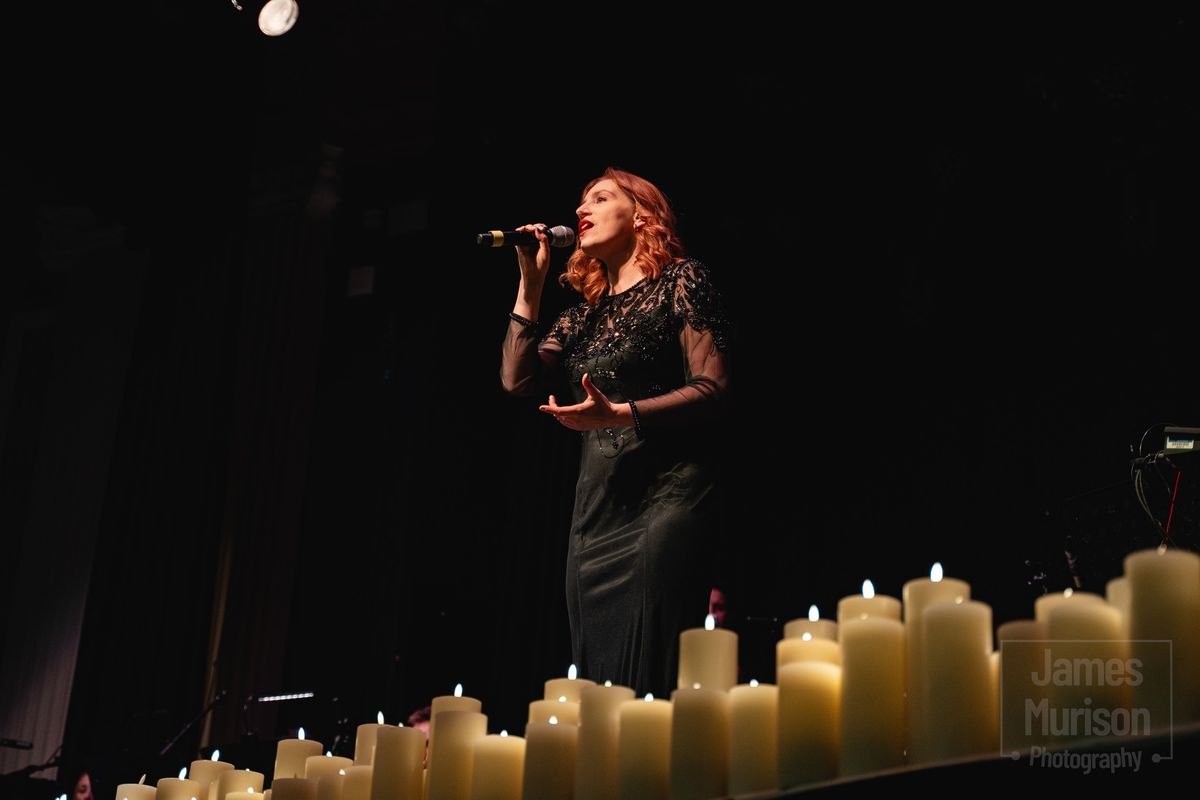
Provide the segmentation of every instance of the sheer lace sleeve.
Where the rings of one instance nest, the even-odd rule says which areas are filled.
[[[563,312],[539,343],[540,327],[537,323],[511,316],[507,333],[502,345],[502,358],[500,374],[502,388],[507,392],[516,396],[531,397],[539,396],[548,392],[558,368],[565,345],[576,334],[582,317],[583,303]]]
[[[672,266],[674,285],[672,313],[680,325],[679,341],[687,368],[686,382],[682,387],[656,397],[637,400],[636,404],[643,433],[651,433],[655,428],[691,424],[715,418],[726,411],[730,398],[729,351],[732,335],[732,328],[720,297],[701,263],[691,260]]]

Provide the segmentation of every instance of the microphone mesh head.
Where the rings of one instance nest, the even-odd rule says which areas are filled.
[[[571,247],[575,242],[576,236],[574,230],[570,227],[559,225],[543,231],[548,238],[550,245],[556,247]]]

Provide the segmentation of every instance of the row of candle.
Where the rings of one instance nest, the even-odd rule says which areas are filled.
[[[838,622],[814,618],[789,622],[777,647],[778,685],[736,685],[736,633],[711,627],[683,632],[680,644],[679,686],[670,699],[634,699],[632,689],[568,677],[547,681],[544,699],[532,703],[525,737],[488,735],[480,701],[456,695],[433,700],[427,769],[423,764],[427,743],[421,731],[379,724],[360,726],[354,761],[321,755],[319,742],[286,739],[279,744],[272,800],[382,800],[386,798],[515,798],[708,797],[763,790],[969,754],[998,752],[1002,727],[1006,740],[1030,744],[1025,703],[999,703],[1002,694],[1035,702],[1046,696],[1063,706],[1097,696],[1094,688],[1049,686],[1041,697],[1028,681],[1050,662],[1047,646],[1021,647],[1050,641],[1079,643],[1081,657],[1140,655],[1145,675],[1138,685],[1098,695],[1106,705],[1141,703],[1159,725],[1170,711],[1173,668],[1175,722],[1200,719],[1200,557],[1189,552],[1158,550],[1129,555],[1125,575],[1110,582],[1105,597],[1082,592],[1047,595],[1036,602],[1034,619],[1007,623],[996,632],[1002,650],[993,650],[991,608],[970,598],[969,584],[936,574],[904,584],[902,601],[865,590],[838,603]],[[159,800],[190,800],[174,790],[200,789],[206,762],[193,763],[194,788],[160,780]],[[208,777],[209,800],[248,800],[235,792],[235,777]],[[248,777],[249,798],[263,791],[260,773],[236,771]],[[1129,640],[1172,641],[1173,650],[1143,646]],[[142,794],[118,792],[118,800],[151,800]]]

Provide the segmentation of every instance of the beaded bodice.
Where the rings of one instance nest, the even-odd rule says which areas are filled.
[[[728,345],[729,323],[718,296],[701,262],[691,259],[665,266],[657,279],[644,278],[626,290],[603,298],[596,304],[581,303],[562,314],[544,338],[542,344],[561,348],[569,384],[576,403],[586,397],[580,382],[586,372],[601,391],[614,401],[654,397],[679,387],[692,378],[682,333],[686,324],[695,333],[710,333],[710,344],[722,351]]]

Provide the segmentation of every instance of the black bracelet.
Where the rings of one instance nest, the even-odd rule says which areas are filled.
[[[635,401],[631,400],[628,401],[632,417],[633,417],[635,431],[639,439],[645,439],[641,425],[640,416]]]
[[[529,328],[537,329],[538,325],[538,322],[531,320],[519,315],[514,312],[510,312],[509,317],[523,326]]]

